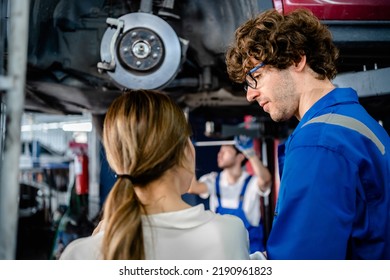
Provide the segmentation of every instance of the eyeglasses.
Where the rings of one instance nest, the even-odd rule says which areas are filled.
[[[253,88],[251,89],[256,89],[257,87],[257,82],[256,78],[251,75],[259,69],[266,65],[264,62],[262,62],[253,68],[246,74],[246,78],[244,88],[245,92],[247,92],[248,87]]]

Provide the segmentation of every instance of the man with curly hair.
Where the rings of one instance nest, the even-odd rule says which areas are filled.
[[[226,56],[228,74],[233,81],[245,84],[246,95],[248,102],[256,102],[277,122],[285,121],[295,116],[299,121],[298,125],[278,151],[281,181],[272,227],[266,248],[269,259],[390,259],[390,139],[384,128],[360,105],[356,91],[351,88],[338,88],[331,82],[337,73],[336,63],[339,53],[332,40],[331,32],[307,9],[298,9],[284,16],[275,10],[269,10],[246,22],[236,30],[234,43],[229,47]]]

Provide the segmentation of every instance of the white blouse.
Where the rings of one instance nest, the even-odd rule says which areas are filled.
[[[155,214],[142,217],[145,247],[146,259],[165,260],[209,260],[250,259],[248,234],[242,221],[237,217],[230,215],[221,215],[205,209],[203,204],[202,204],[183,210],[172,212]],[[101,247],[104,231],[101,231],[95,235],[87,237],[80,238],[70,243],[65,249],[60,258],[61,259],[81,259],[88,260],[101,259]]]

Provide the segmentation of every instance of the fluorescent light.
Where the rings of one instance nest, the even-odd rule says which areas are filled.
[[[51,129],[60,129],[60,123],[41,123],[41,124],[23,125],[21,126],[21,130],[22,132],[35,131],[43,131]]]
[[[67,131],[82,132],[91,132],[92,130],[92,123],[90,122],[80,122],[76,123],[64,123],[62,126],[63,131]]]

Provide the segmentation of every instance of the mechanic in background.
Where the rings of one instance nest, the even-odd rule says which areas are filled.
[[[227,69],[231,79],[239,83],[246,82],[246,95],[249,102],[256,102],[277,122],[285,121],[295,116],[300,121],[295,130],[279,148],[279,162],[281,178],[280,188],[272,227],[267,245],[268,259],[390,259],[390,139],[384,128],[360,105],[356,91],[351,88],[336,88],[331,81],[336,75],[336,62],[339,52],[333,43],[330,31],[309,10],[299,9],[285,16],[274,10],[269,10],[246,22],[236,30],[234,44],[228,49],[226,57]]]
[[[237,136],[235,139],[235,145],[222,145],[217,156],[218,167],[223,170],[220,172],[213,172],[204,175],[197,180],[193,180],[189,193],[200,195],[203,199],[209,197],[210,209],[217,213],[234,215],[240,217],[248,231],[250,243],[250,253],[261,252],[265,252],[264,230],[261,215],[260,196],[266,196],[270,193],[271,179],[271,175],[269,171],[262,163],[256,154],[253,145],[253,139],[246,136]],[[246,171],[243,168],[248,159],[254,172],[254,176],[252,176]]]

